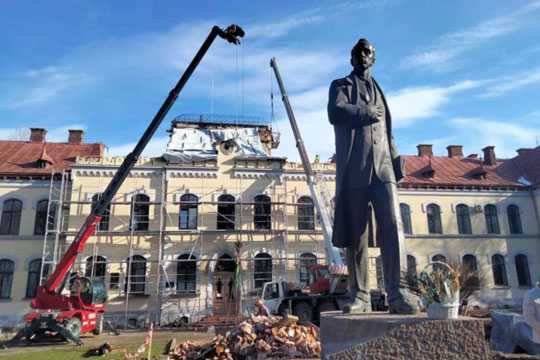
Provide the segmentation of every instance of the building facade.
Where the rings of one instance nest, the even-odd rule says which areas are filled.
[[[72,271],[105,282],[109,291],[108,314],[117,324],[134,325],[151,320],[166,323],[183,318],[193,321],[207,314],[233,312],[253,299],[266,281],[281,279],[303,283],[310,282],[306,267],[310,263],[325,263],[323,238],[301,165],[271,155],[271,148],[277,145],[267,124],[196,124],[189,120],[173,125],[170,144],[161,158],[141,158],[112,202],[109,211]],[[483,157],[463,156],[461,146],[448,146],[448,156],[434,156],[430,145],[419,145],[419,154],[407,156],[407,175],[399,189],[410,274],[419,273],[432,260],[460,261],[479,271],[484,281],[477,298],[483,302],[516,303],[540,274],[539,174],[530,168],[540,168],[540,149],[522,149],[514,159],[498,160],[492,147],[485,147]],[[48,232],[59,236],[36,237],[34,247],[20,238],[0,241],[0,261],[12,260],[14,271],[8,266],[0,276],[8,280],[10,271],[16,281],[2,280],[2,290],[11,286],[13,295],[0,303],[1,313],[24,314],[28,303],[19,294],[31,278],[30,261],[45,253],[44,263],[53,266],[72,239],[122,161],[121,157],[96,156],[92,154],[79,154],[70,166],[69,186],[63,187],[64,212]],[[6,204],[17,192],[36,200],[36,207],[21,217],[21,238],[38,220],[37,198],[55,198],[48,194],[50,183],[45,180],[40,191],[23,185],[10,187],[6,177],[2,186],[2,223],[11,224],[12,203]],[[370,283],[372,288],[384,287],[376,241],[370,249]],[[317,162],[312,165],[320,175],[327,194],[334,193],[335,164]],[[235,281],[240,281],[241,292],[234,292]]]
[[[52,233],[53,224],[65,215],[58,206],[58,199],[50,201],[50,193],[58,193],[58,185],[65,186],[64,192],[69,191],[70,185],[69,171],[77,156],[89,156],[102,157],[104,146],[100,144],[83,144],[83,132],[79,130],[70,130],[65,143],[46,143],[46,129],[30,129],[30,137],[28,141],[0,141],[0,325],[12,325],[20,321],[21,317],[28,309],[29,302],[34,296],[45,264],[41,261],[44,251],[44,238],[59,239],[61,234]]]

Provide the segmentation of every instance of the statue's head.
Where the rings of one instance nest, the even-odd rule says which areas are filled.
[[[362,37],[351,50],[351,65],[356,69],[365,70],[371,67],[375,62],[375,49],[373,45],[366,39]]]

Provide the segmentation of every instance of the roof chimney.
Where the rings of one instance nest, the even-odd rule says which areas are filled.
[[[534,150],[535,149],[529,148],[520,148],[515,151],[517,152],[519,156],[524,156],[530,152]]]
[[[463,157],[463,146],[459,145],[448,145],[446,148],[447,151],[448,149],[448,157]]]
[[[420,144],[418,145],[417,146],[418,152],[418,156],[433,156],[432,145],[430,144]]]
[[[447,145],[448,157],[452,158],[457,157],[463,157],[463,153],[462,146],[460,145],[449,145],[448,147]]]
[[[69,132],[68,143],[73,144],[80,144],[84,141],[83,140],[84,131],[82,130],[69,129],[68,132]]]
[[[483,160],[484,165],[496,165],[496,158],[494,150],[494,146],[486,146],[486,147],[482,149],[484,153],[484,162]]]
[[[30,128],[30,141],[33,142],[37,142],[42,143],[40,142],[45,142],[46,134],[47,132],[48,131],[43,128]]]

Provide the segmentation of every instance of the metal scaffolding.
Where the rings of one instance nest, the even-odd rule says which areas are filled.
[[[322,234],[317,225],[315,210],[311,221],[314,225],[313,229],[303,230],[292,224],[291,219],[298,219],[298,203],[291,200],[299,197],[295,189],[288,189],[286,181],[272,180],[264,189],[271,202],[263,204],[252,200],[253,194],[247,192],[243,179],[235,179],[234,189],[209,188],[202,177],[199,193],[210,201],[197,200],[196,225],[194,229],[180,229],[181,204],[178,194],[187,189],[169,188],[168,168],[155,168],[160,174],[159,184],[152,188],[155,198],[140,202],[136,196],[144,192],[136,188],[128,202],[125,194],[120,194],[112,201],[107,219],[108,229],[98,227],[96,234],[91,238],[87,249],[77,260],[71,272],[104,280],[109,291],[108,317],[119,326],[141,326],[150,321],[164,325],[179,320],[194,321],[213,314],[231,315],[231,308],[236,315],[246,312],[260,293],[262,282],[273,280],[301,281],[300,269],[315,260],[319,263],[326,263]],[[77,232],[73,223],[87,215],[93,202],[92,198],[72,195],[70,175],[65,173],[50,182],[49,205],[57,204],[59,210],[55,220],[55,227],[44,236],[43,265],[54,266],[58,258]],[[230,216],[219,212],[219,205],[224,203],[216,198],[223,194],[234,195],[233,229],[216,229],[217,217],[226,218]],[[84,191],[88,194],[98,194],[103,189],[86,187]],[[235,246],[240,246],[240,257],[232,250]],[[233,263],[239,270],[237,275],[228,264]],[[238,291],[231,295],[231,280]],[[129,218],[124,217],[129,206]],[[307,258],[304,253],[314,255]]]

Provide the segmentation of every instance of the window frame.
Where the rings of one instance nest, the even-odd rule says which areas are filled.
[[[431,203],[426,206],[426,215],[428,227],[428,234],[443,234],[441,214],[441,210],[439,204]]]
[[[403,226],[403,230],[405,234],[411,235],[413,234],[412,223],[410,206],[406,203],[400,203],[400,213],[402,221]]]
[[[298,230],[306,230],[311,231],[315,230],[315,217],[314,202],[312,198],[308,196],[303,196],[298,199],[297,204],[297,226]]]
[[[96,228],[97,231],[109,231],[110,224],[111,202],[108,203],[105,213],[100,216],[102,216],[100,221],[97,227]],[[92,204],[92,210],[99,200],[102,195],[102,193],[97,193],[92,196],[91,200]],[[130,227],[131,225],[131,217],[130,219]]]
[[[40,199],[36,204],[36,209],[34,227],[34,235],[43,235],[49,230],[53,230],[55,225],[56,217],[56,209],[54,205],[50,209],[51,214],[49,214],[49,199]],[[52,223],[49,222],[49,216],[52,220]]]
[[[532,285],[531,277],[530,272],[530,268],[528,262],[528,256],[524,254],[517,254],[514,258],[515,265],[516,271],[516,275],[518,282],[518,287],[531,287]],[[518,263],[518,259],[520,260]]]
[[[472,228],[470,211],[470,207],[465,204],[458,204],[456,207],[456,216],[458,231],[458,233],[464,235],[468,235],[472,234]]]
[[[125,293],[131,295],[145,295],[147,286],[146,281],[146,276],[148,260],[144,256],[140,255],[133,255],[126,259],[126,268],[124,290]],[[143,281],[139,281],[139,277],[143,279]],[[141,272],[144,269],[143,274],[137,272]],[[134,283],[133,278],[137,279]],[[129,293],[128,290],[128,283],[129,285]],[[138,260],[133,260],[136,258]]]
[[[510,234],[523,234],[523,225],[521,219],[519,206],[514,204],[511,204],[507,206],[507,212],[508,222]]]
[[[488,234],[500,234],[500,227],[498,215],[498,211],[497,207],[493,204],[486,204],[484,207],[484,216],[486,224],[486,230]]]
[[[265,252],[262,252],[255,255],[253,262],[253,270],[254,289],[262,289],[265,282],[271,282],[273,278],[273,259],[271,255]]]
[[[198,227],[198,216],[199,198],[195,194],[189,193],[185,193],[180,197],[179,212],[179,222],[178,226],[180,230],[196,230]],[[185,219],[185,221],[182,220]]]
[[[221,230],[235,230],[236,226],[236,200],[233,195],[227,194],[223,194],[218,197],[216,220],[216,229]]]
[[[190,294],[196,294],[197,290],[197,260],[196,256],[192,254],[185,253],[180,255],[176,258],[176,291],[177,295]],[[192,284],[192,288],[188,285]],[[184,285],[181,287],[180,285]]]
[[[508,277],[506,267],[506,261],[504,256],[500,254],[495,254],[491,256],[492,275],[493,277],[493,282],[496,287],[508,287]],[[500,276],[497,276],[496,271],[497,270],[496,266],[500,266],[501,274],[500,279],[497,279]],[[496,262],[495,259],[499,259]],[[502,281],[496,281],[500,280]]]
[[[310,278],[309,265],[316,265],[318,262],[316,255],[310,252],[303,252],[299,257],[298,271],[299,284],[310,285],[312,279]]]
[[[13,260],[6,258],[2,258],[0,261],[0,299],[5,300],[9,300],[12,298],[13,284],[15,268],[15,263]]]
[[[253,225],[255,230],[271,230],[272,226],[272,202],[270,196],[264,194],[260,194],[254,197],[254,208]]]
[[[130,230],[137,232],[138,231],[149,231],[150,215],[150,198],[148,195],[141,193],[138,194],[134,195],[131,205],[130,224]]]
[[[19,199],[15,198],[8,198],[3,203],[2,212],[0,218],[0,235],[19,235],[22,215],[23,206],[23,202]],[[16,207],[13,209],[10,207]]]

